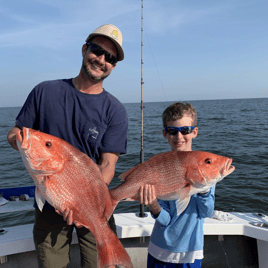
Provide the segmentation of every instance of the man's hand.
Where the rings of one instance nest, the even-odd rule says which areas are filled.
[[[72,225],[75,224],[76,226],[76,227],[80,228],[84,226],[78,223],[74,222],[73,215],[73,211],[68,209],[67,207],[63,212],[58,211],[60,210],[55,210],[59,215],[63,216],[63,220],[64,218],[65,222],[66,220],[68,225]]]
[[[18,130],[22,130],[21,129],[20,127],[16,125],[16,126],[12,128],[9,132],[7,136],[7,139],[12,148],[18,151],[18,148],[16,142],[16,133]]]

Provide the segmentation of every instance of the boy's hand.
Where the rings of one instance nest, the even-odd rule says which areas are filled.
[[[148,206],[149,205],[155,202],[157,202],[157,199],[155,195],[155,187],[153,185],[147,184],[145,185],[140,187],[140,193],[139,198],[140,196],[140,203]]]
[[[140,203],[148,206],[148,207],[155,217],[157,217],[161,211],[161,207],[158,202],[156,196],[155,191],[155,187],[152,185],[146,184],[145,186],[141,186],[140,189],[139,195]]]

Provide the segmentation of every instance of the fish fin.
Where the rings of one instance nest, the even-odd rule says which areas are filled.
[[[107,220],[108,222],[113,213],[115,208],[112,206],[108,205],[105,206],[104,214],[103,214],[104,216]],[[108,203],[110,204],[110,203],[109,201],[105,204],[109,204]],[[113,206],[113,202],[112,204]]]
[[[127,198],[120,201],[125,201],[123,202],[127,201],[125,202],[132,201],[130,202],[134,201],[138,201],[140,199],[132,198]]]
[[[190,196],[182,200],[178,200],[176,201],[177,215],[180,215],[187,207],[190,201],[191,196],[190,198]]]
[[[113,231],[109,228],[109,234],[107,233],[105,234],[104,241],[100,244],[97,243],[98,260],[98,264],[97,267],[100,268],[108,267],[114,265],[118,265],[122,266],[126,268],[133,268],[133,266],[130,258],[128,254],[118,238]]]
[[[115,193],[116,193],[115,189],[117,188],[112,188],[114,189],[110,189],[108,190],[111,197],[112,209],[112,211],[114,211],[116,207],[120,201],[121,200],[117,198]]]
[[[42,196],[41,192],[38,187],[36,187],[35,192],[35,197],[37,205],[40,211],[42,211],[43,208],[46,201],[44,197]]]
[[[140,199],[133,197],[121,199],[117,197],[116,196],[118,192],[117,193],[117,188],[112,188],[114,189],[109,189],[109,193],[111,197],[112,205],[112,212],[113,212],[120,201],[137,201]],[[110,214],[105,214],[105,216],[106,216]]]
[[[180,199],[181,199],[181,195],[183,194],[180,193],[175,192],[165,195],[160,196],[157,198],[165,201]]]
[[[85,227],[84,224],[78,221],[75,221],[73,222],[77,228],[80,228]],[[88,227],[85,228],[90,229]]]

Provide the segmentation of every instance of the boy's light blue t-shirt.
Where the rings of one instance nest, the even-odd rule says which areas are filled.
[[[215,186],[213,186],[208,193],[203,195],[199,194],[196,194],[192,196],[186,209],[181,214],[177,215],[177,211],[176,200],[166,201],[159,200],[159,203],[162,209],[159,215],[156,219],[153,231],[151,237],[151,242],[155,245],[166,250],[178,253],[179,252],[183,252],[203,250],[204,240],[203,227],[204,219],[212,215],[214,210],[215,196]]]

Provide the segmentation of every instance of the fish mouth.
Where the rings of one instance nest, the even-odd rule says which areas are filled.
[[[219,173],[220,173],[220,175],[217,179],[217,182],[221,181],[223,179],[230,174],[235,170],[235,167],[231,165],[233,160],[230,158],[228,158],[226,162],[224,167],[221,169]]]
[[[16,131],[16,137],[17,137],[16,141],[20,152],[23,153],[24,157],[28,159],[29,160],[31,160],[29,165],[31,168],[33,170],[38,167],[43,159],[38,158],[34,157],[31,156],[31,150],[32,148],[30,140],[30,131],[28,128],[24,127],[22,128],[24,129]]]
[[[24,126],[22,130],[18,130],[16,133],[16,135],[17,139],[16,139],[18,147],[19,147],[24,150],[25,150],[29,149],[30,145],[29,142],[27,142],[29,139],[29,129],[25,127]]]
[[[232,173],[235,169],[235,167],[231,165],[233,160],[230,158],[226,161],[225,167],[223,171],[223,175],[226,176]]]

